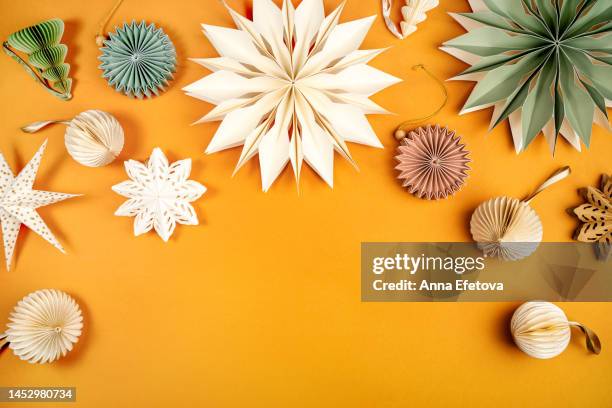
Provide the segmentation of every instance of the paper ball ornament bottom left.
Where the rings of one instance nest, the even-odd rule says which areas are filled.
[[[81,334],[83,326],[83,320],[80,308],[74,299],[64,292],[53,289],[44,289],[31,293],[18,302],[10,316],[6,332],[0,335],[0,345],[6,342],[15,355],[21,359],[33,363],[48,363],[53,362],[64,356],[71,351]]]

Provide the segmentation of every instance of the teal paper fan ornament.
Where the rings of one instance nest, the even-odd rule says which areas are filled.
[[[176,53],[174,45],[161,28],[157,28],[154,24],[147,24],[143,21],[139,23],[124,24],[113,33],[109,33],[109,39],[103,40],[102,55],[98,58],[103,63],[98,67],[103,70],[103,77],[107,79],[109,84],[117,90],[131,97],[136,97],[140,99],[157,95],[165,90],[165,87],[173,77],[176,65]]]
[[[64,22],[57,17],[23,29],[11,34],[3,44],[3,48],[6,54],[22,65],[27,72],[53,95],[63,100],[68,100],[72,97],[71,93],[72,79],[68,78],[70,65],[64,62],[68,49],[66,45],[60,43],[64,30]],[[15,51],[19,51],[28,55],[28,62],[21,58]]]
[[[553,153],[559,134],[579,151],[582,143],[589,147],[593,122],[612,132],[606,109],[612,102],[612,0],[469,0],[473,13],[450,13],[469,32],[445,43],[442,49],[472,66],[453,79],[473,81],[477,82],[462,110],[466,113],[494,106],[491,128],[508,118],[517,153],[523,151],[539,133],[543,133]]]

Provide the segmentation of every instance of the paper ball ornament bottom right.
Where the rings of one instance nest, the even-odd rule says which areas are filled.
[[[546,359],[554,357],[562,353],[568,346],[571,336],[571,327],[578,327],[586,336],[586,347],[593,353],[598,355],[601,351],[601,344],[597,335],[590,329],[580,323],[569,321],[564,312],[557,306],[549,302],[537,301],[531,301],[523,304],[515,311],[511,319],[510,328],[515,344],[525,353],[533,358]]]

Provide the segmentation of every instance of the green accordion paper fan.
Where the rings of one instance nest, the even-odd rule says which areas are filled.
[[[71,99],[71,91],[72,81],[68,76],[70,69],[70,65],[64,62],[68,49],[66,45],[60,43],[64,30],[64,21],[54,18],[26,28],[11,34],[3,45],[4,51],[23,66],[29,74],[33,77],[51,93],[61,99],[66,100]],[[28,63],[20,57],[13,50],[19,51],[28,55]]]
[[[143,21],[139,23],[124,24],[113,33],[109,33],[109,39],[105,40],[101,49],[102,55],[98,58],[103,63],[98,67],[103,70],[103,77],[107,79],[109,84],[117,90],[131,97],[143,98],[159,94],[173,77],[176,66],[176,53],[173,43],[161,28],[156,28],[154,24],[147,24]]]
[[[464,113],[494,106],[491,128],[508,118],[517,153],[524,150],[539,133],[543,133],[553,154],[559,134],[579,151],[582,143],[589,147],[593,122],[611,131],[606,109],[612,99],[612,0],[469,0],[473,13],[450,14],[469,32],[444,44],[443,50],[472,66],[453,79],[477,81],[462,111]]]

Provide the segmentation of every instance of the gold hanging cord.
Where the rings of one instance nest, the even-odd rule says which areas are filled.
[[[103,46],[106,39],[105,28],[111,18],[123,1],[124,0],[118,0],[110,11],[107,16],[100,24],[95,39],[96,43],[99,47]]]
[[[438,84],[444,96],[442,103],[432,113],[425,116],[411,119],[405,121],[400,124],[395,131],[394,134],[395,137],[398,141],[406,137],[407,133],[407,128],[414,124],[422,122],[431,118],[438,114],[446,105],[448,100],[448,92],[444,83],[433,74],[422,64],[417,64],[412,67],[413,70],[421,69],[431,78]]]

